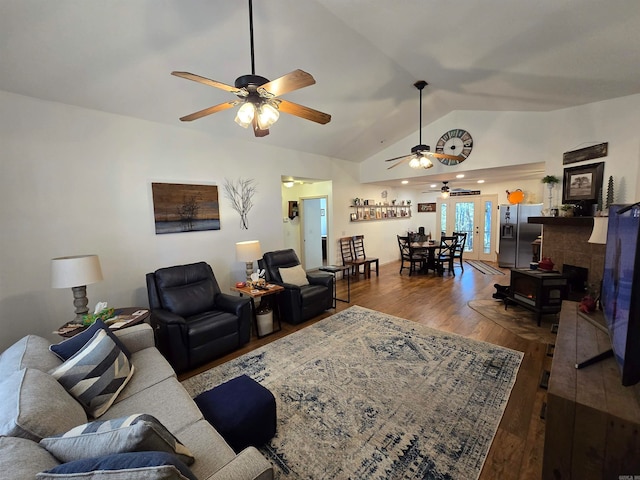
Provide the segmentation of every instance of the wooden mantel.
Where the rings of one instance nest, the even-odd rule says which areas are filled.
[[[588,217],[584,216],[582,217],[528,217],[528,223],[535,224],[567,226],[584,226],[593,227],[593,217]]]

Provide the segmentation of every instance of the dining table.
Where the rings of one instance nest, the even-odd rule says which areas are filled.
[[[427,274],[430,269],[437,273],[439,269],[438,263],[436,261],[436,252],[440,245],[432,240],[426,240],[422,241],[418,240],[414,240],[409,243],[410,252],[411,256],[416,255],[422,255],[424,258],[420,271]]]

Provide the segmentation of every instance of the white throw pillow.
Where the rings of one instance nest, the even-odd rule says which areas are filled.
[[[281,276],[283,282],[295,285],[300,286],[308,285],[309,283],[305,272],[301,265],[297,265],[293,267],[283,268],[278,269]]]

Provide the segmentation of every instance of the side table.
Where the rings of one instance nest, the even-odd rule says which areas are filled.
[[[114,317],[107,320],[107,324],[114,330],[125,328],[142,323],[150,317],[150,310],[138,307],[122,307],[114,309]],[[75,324],[71,322],[68,322],[52,333],[55,333],[65,338],[70,338],[85,330],[88,326]]]
[[[241,296],[245,295],[250,297],[252,310],[254,319],[254,325],[257,338],[263,338],[281,330],[281,326],[280,311],[276,315],[278,326],[279,327],[264,335],[259,334],[257,314],[255,299],[277,294],[285,290],[283,286],[272,284],[266,284],[266,290],[256,289],[247,286],[241,287],[232,286],[230,291],[238,292]],[[275,311],[277,306],[272,309]]]
[[[320,271],[328,272],[333,274],[334,278],[334,282],[333,303],[332,308],[336,308],[336,301],[341,301],[346,303],[350,303],[350,279],[351,275],[349,274],[351,266],[350,265],[344,266],[330,265],[319,267]],[[342,272],[343,280],[346,276],[347,282],[347,299],[342,299],[337,297],[337,272]]]

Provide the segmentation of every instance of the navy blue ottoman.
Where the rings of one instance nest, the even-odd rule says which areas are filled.
[[[267,442],[276,434],[276,407],[275,398],[270,391],[246,375],[241,375],[197,396],[194,400],[205,417],[237,453],[249,446],[260,446]]]

